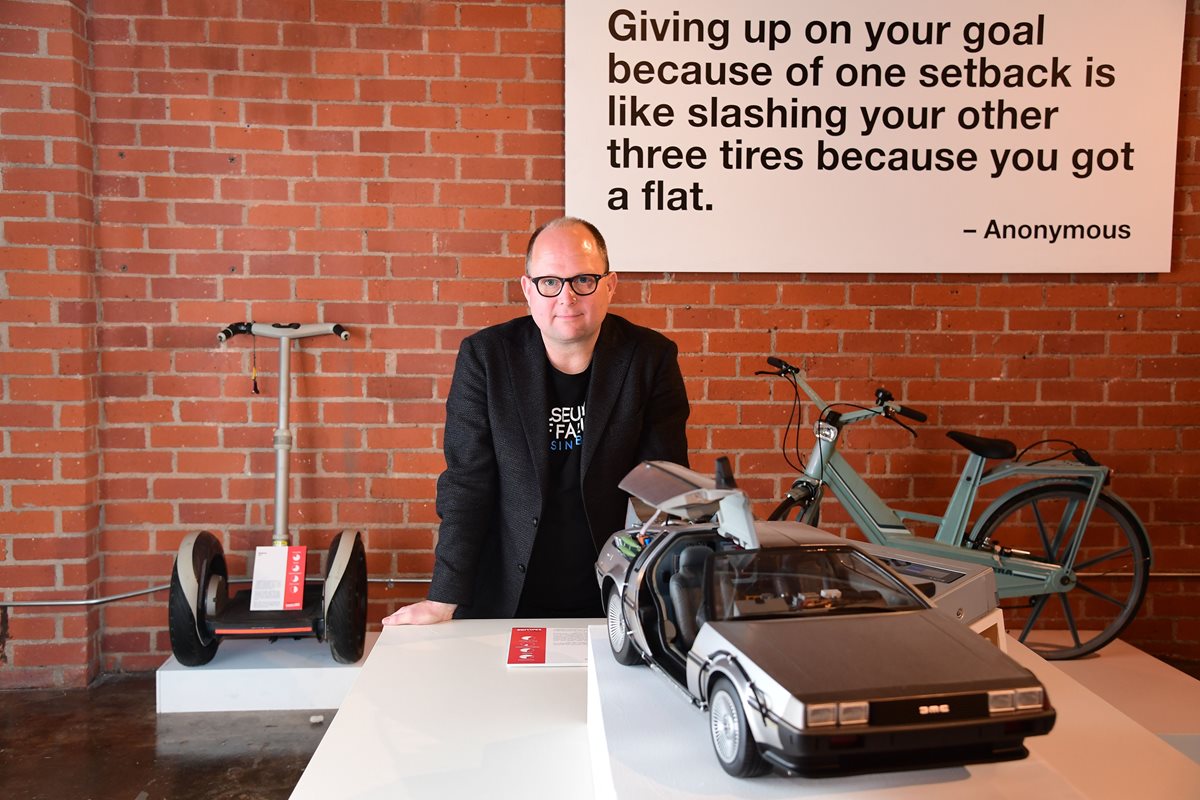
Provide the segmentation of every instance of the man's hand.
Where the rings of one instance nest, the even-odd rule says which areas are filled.
[[[457,604],[426,600],[403,607],[382,620],[383,626],[400,625],[419,625],[440,623],[451,619]]]

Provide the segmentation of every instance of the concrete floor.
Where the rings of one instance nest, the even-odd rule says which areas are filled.
[[[334,712],[294,711],[156,715],[154,675],[105,676],[88,689],[12,691],[0,692],[0,797],[27,800],[180,800],[224,800],[288,798],[332,719]],[[324,715],[322,724],[309,722],[314,714]]]

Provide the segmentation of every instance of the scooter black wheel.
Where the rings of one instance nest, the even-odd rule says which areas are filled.
[[[202,532],[183,541],[173,567],[168,602],[169,635],[172,651],[179,663],[185,666],[199,666],[212,661],[219,646],[219,639],[208,632],[206,622],[209,605],[223,605],[224,598],[215,595],[226,591],[227,570],[220,542],[211,533]]]
[[[354,663],[361,659],[365,645],[367,613],[367,571],[364,547],[359,533],[349,534],[342,532],[333,539],[328,556],[324,589],[325,603],[325,635],[335,660],[340,663]],[[348,553],[342,554],[343,548],[349,548]]]

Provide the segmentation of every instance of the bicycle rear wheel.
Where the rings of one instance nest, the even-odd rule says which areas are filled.
[[[1078,583],[1068,592],[1015,599],[1003,605],[1006,626],[1019,632],[1019,640],[1043,657],[1052,660],[1076,658],[1098,650],[1120,634],[1136,615],[1145,596],[1150,566],[1150,551],[1147,535],[1139,520],[1119,501],[1102,492],[1083,533],[1072,569]],[[1034,486],[1017,494],[994,511],[980,526],[980,537],[1009,548],[1028,551],[1032,559],[1063,565],[1089,490],[1083,485],[1070,483],[1053,483]]]

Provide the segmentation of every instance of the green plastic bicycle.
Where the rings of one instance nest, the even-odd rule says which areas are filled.
[[[881,417],[917,435],[901,418],[924,423],[927,415],[896,403],[888,390],[878,389],[873,406],[825,402],[804,379],[799,369],[775,357],[766,359],[773,369],[755,374],[784,377],[793,387],[794,399],[783,443],[788,464],[800,473],[769,519],[793,519],[817,526],[825,488],[829,489],[868,541],[900,549],[992,567],[1007,625],[1024,644],[1048,659],[1072,659],[1096,651],[1116,637],[1134,619],[1145,595],[1151,564],[1151,550],[1145,528],[1131,507],[1105,487],[1111,471],[1069,441],[1065,450],[1043,459],[1022,461],[1013,442],[950,431],[947,435],[969,453],[944,513],[939,516],[892,509],[873,491],[836,449],[844,429],[856,423]],[[787,452],[793,418],[797,421],[793,449],[799,455],[801,389],[819,411],[814,430],[816,440],[806,462],[794,464]],[[981,487],[1004,480],[1019,482],[995,499],[969,524]],[[911,521],[938,527],[933,537],[915,535],[905,523]]]

